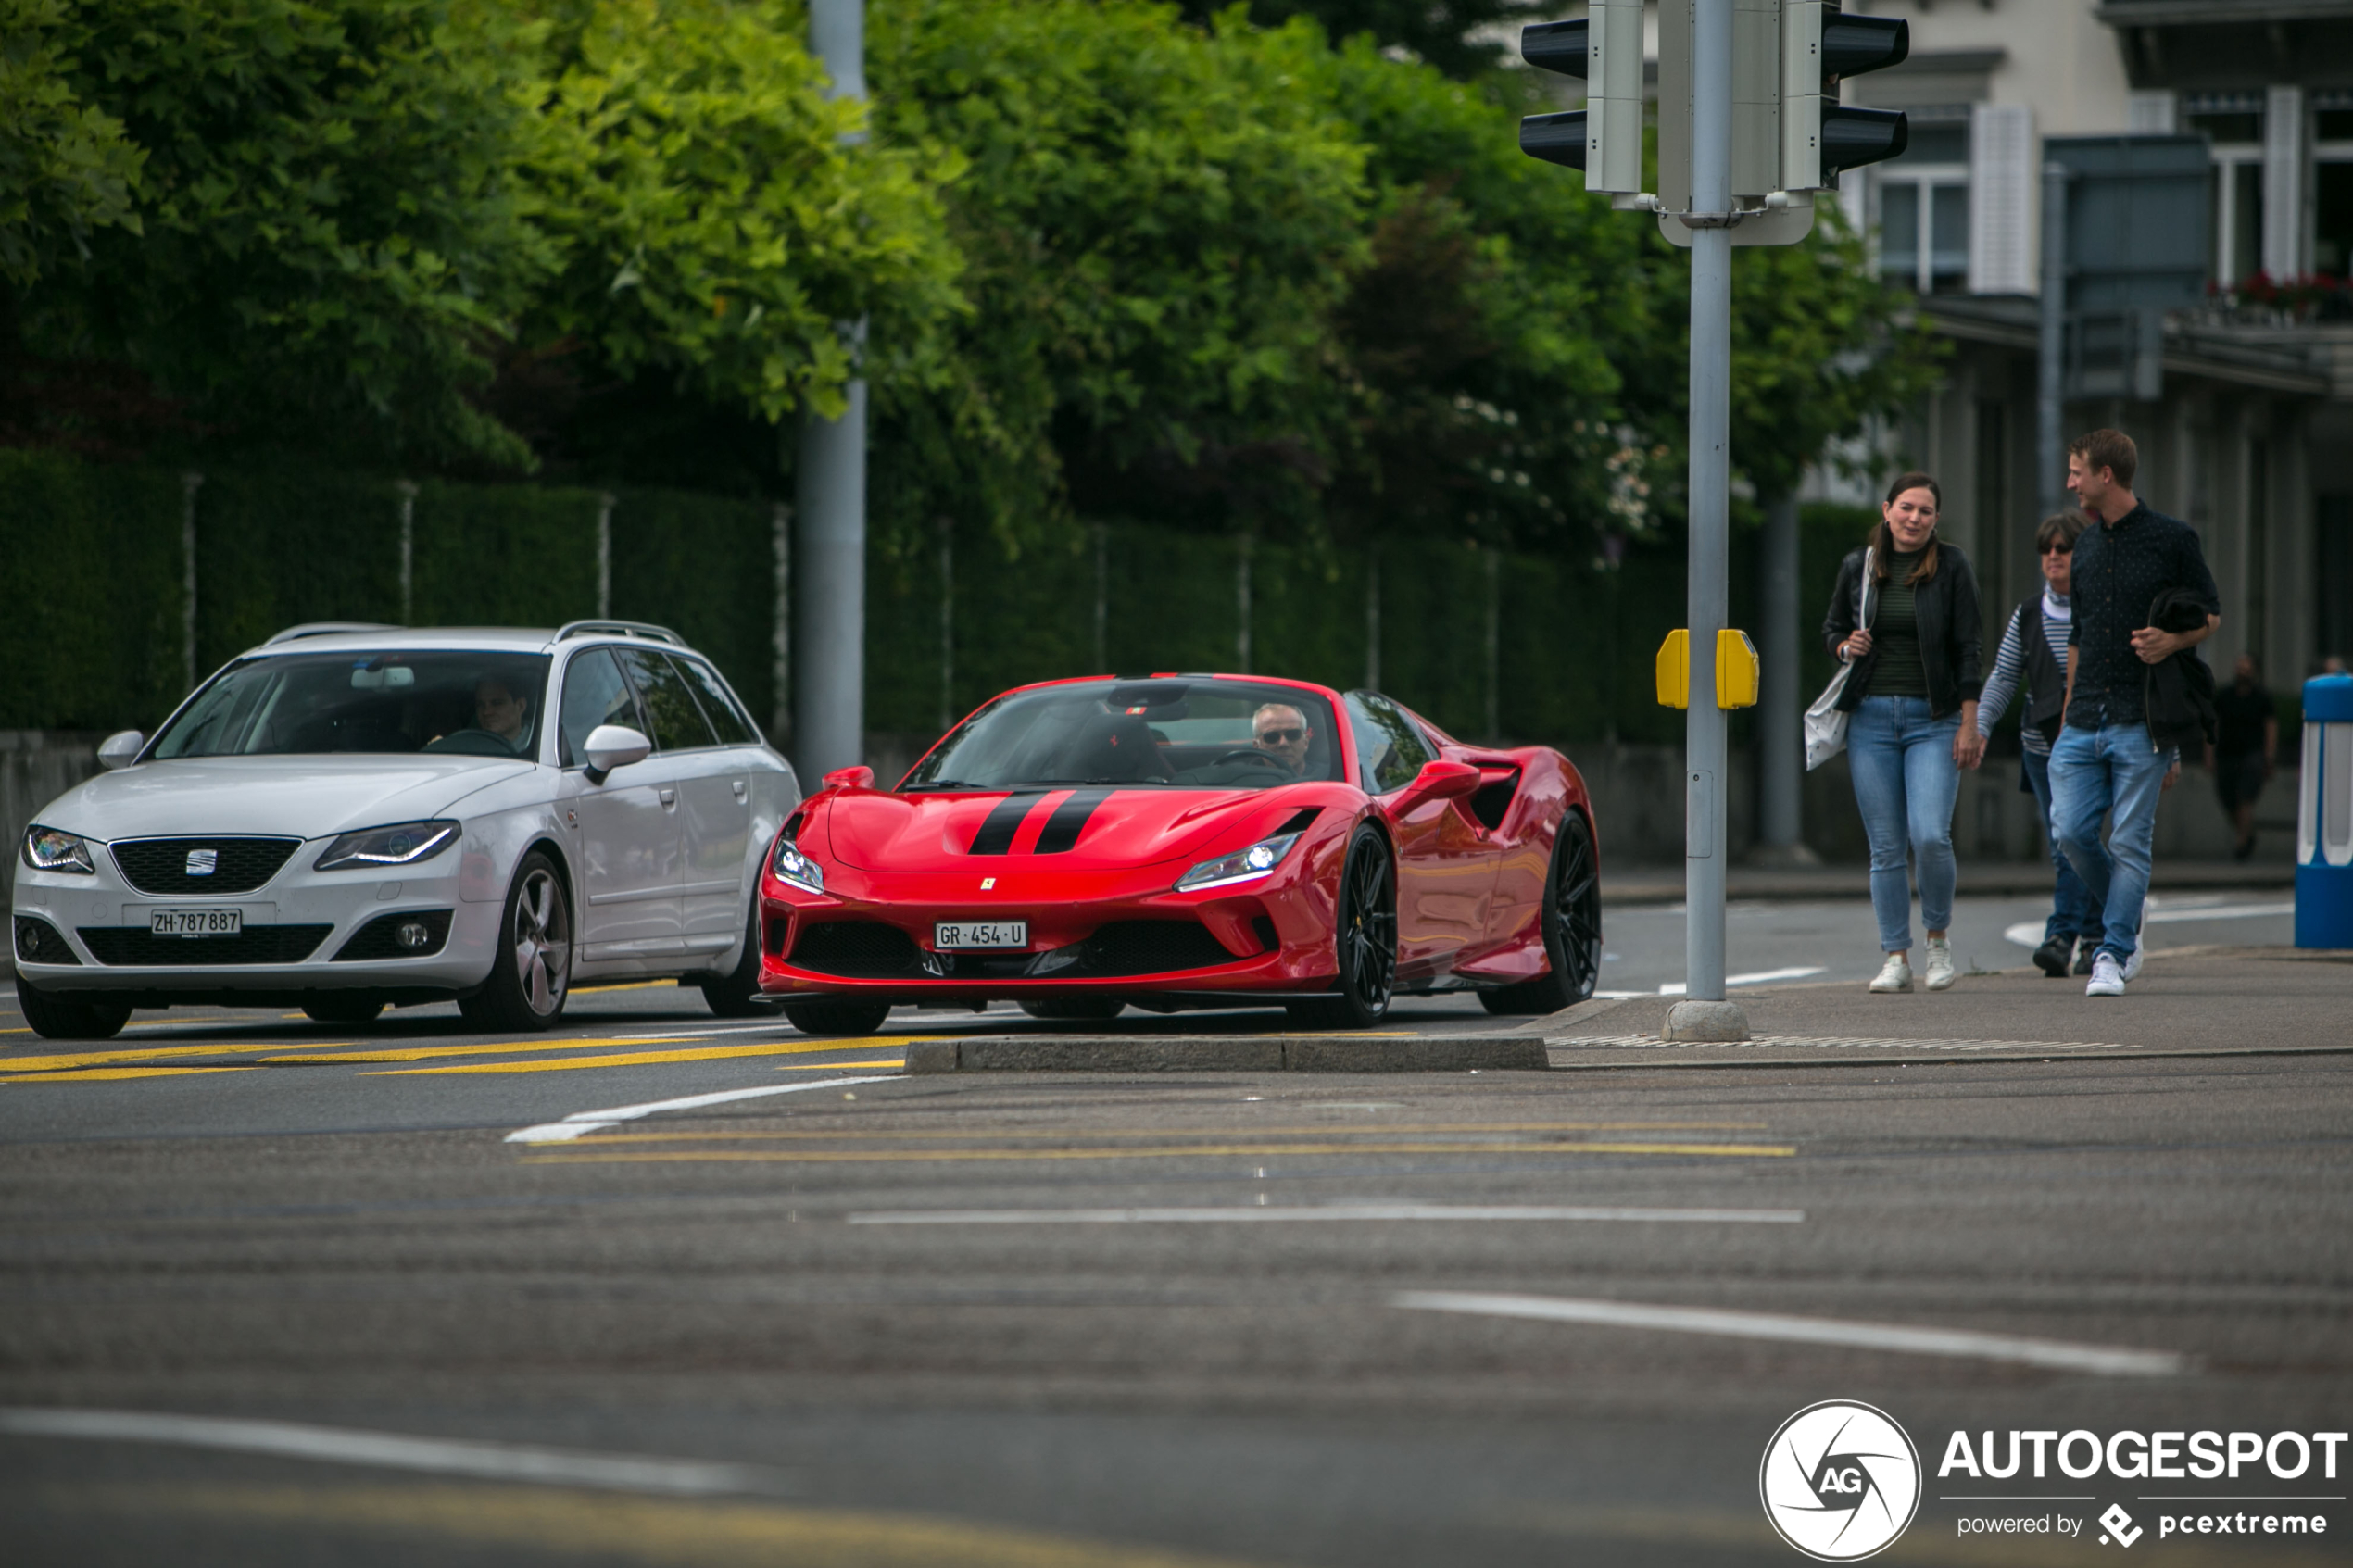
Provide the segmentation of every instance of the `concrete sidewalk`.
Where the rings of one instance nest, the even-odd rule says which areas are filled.
[[[2087,998],[2082,979],[2050,979],[2032,967],[1967,975],[1949,992],[1871,995],[1863,981],[1742,988],[1736,998],[1746,1011],[1753,1042],[1729,1046],[1664,1045],[1657,1038],[1674,997],[1587,1002],[1527,1027],[1546,1037],[1554,1068],[1655,1065],[1776,1065],[2120,1055],[2353,1053],[2353,952],[2306,952],[2284,947],[2153,949],[2142,974],[2120,998]]]
[[[1773,868],[1736,865],[1727,869],[1728,895],[1732,899],[1802,900],[1869,897],[1869,869],[1864,863],[1797,868]],[[2277,889],[2294,886],[2294,865],[2288,862],[2259,859],[2244,862],[2226,860],[2159,860],[2154,865],[2151,886],[2157,892]],[[1958,891],[1961,895],[2049,895],[2055,875],[2048,862],[2040,860],[1964,861],[1959,864]],[[1680,902],[1685,894],[1684,867],[1676,865],[1631,865],[1602,872],[1602,890],[1604,906]]]

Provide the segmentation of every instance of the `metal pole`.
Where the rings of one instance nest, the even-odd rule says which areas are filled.
[[[944,514],[937,519],[940,584],[939,610],[940,681],[938,731],[944,735],[953,721],[952,699],[954,671],[953,649],[953,610],[954,596],[952,520]]]
[[[789,746],[791,732],[792,616],[791,609],[792,508],[786,503],[776,502],[772,510],[774,583],[772,642],[772,744],[782,749]]]
[[[599,495],[596,531],[597,553],[596,616],[605,618],[610,616],[611,544],[611,519],[617,497],[608,491]]]
[[[197,577],[196,495],[204,481],[203,473],[192,470],[182,474],[183,492],[182,539],[183,565],[182,645],[183,691],[193,691],[195,684],[196,662]]]
[[[1238,617],[1237,642],[1237,673],[1250,673],[1252,659],[1252,538],[1245,533],[1238,538],[1237,573],[1236,582]]]
[[[1693,7],[1692,198],[1693,213],[1715,220],[1692,226],[1690,309],[1689,418],[1689,576],[1690,705],[1687,710],[1687,946],[1686,1017],[1696,1016],[1692,1003],[1722,1001],[1725,994],[1725,782],[1727,774],[1727,714],[1715,703],[1715,639],[1727,620],[1731,238],[1729,222],[1733,0],[1696,0]]]
[[[1484,552],[1485,586],[1484,689],[1484,738],[1490,746],[1501,744],[1500,704],[1500,572],[1502,558],[1501,551],[1491,548]]]
[[[1093,528],[1094,561],[1093,646],[1095,669],[1103,673],[1113,673],[1108,656],[1108,597],[1109,579],[1108,524],[1098,521]]]
[[[1803,775],[1802,702],[1798,679],[1802,607],[1799,600],[1800,539],[1798,503],[1793,495],[1780,495],[1766,506],[1761,602],[1762,680],[1756,714],[1759,842],[1753,860],[1780,865],[1813,863],[1818,858],[1803,844],[1801,797]]]
[[[399,499],[399,524],[398,584],[401,624],[413,624],[413,574],[414,506],[419,488],[415,482],[398,481],[396,487]]]
[[[2063,406],[2062,362],[2066,292],[2065,230],[2067,207],[2065,166],[2053,160],[2043,165],[2042,182],[2040,331],[2038,347],[2037,427],[2038,488],[2045,511],[2058,509],[2066,501],[2064,448],[2062,432]]]
[[[809,413],[802,423],[797,474],[798,509],[802,533],[794,739],[798,770],[805,781],[862,761],[863,751],[863,675],[867,385],[862,376],[846,383],[846,408],[837,420]],[[866,99],[862,68],[862,0],[811,0],[811,45],[829,76],[828,96]],[[862,361],[867,327],[863,321],[837,323],[857,364]],[[863,141],[863,132],[854,132],[846,140]]]

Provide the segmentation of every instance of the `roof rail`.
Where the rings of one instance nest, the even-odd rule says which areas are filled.
[[[682,648],[688,646],[680,634],[667,628],[650,623],[619,620],[598,619],[576,621],[564,624],[556,632],[554,640],[560,642],[577,636],[594,634],[610,634],[656,639]]]
[[[396,631],[405,629],[390,623],[347,621],[323,621],[299,624],[283,629],[267,639],[263,646],[273,646],[316,636],[352,633]]]

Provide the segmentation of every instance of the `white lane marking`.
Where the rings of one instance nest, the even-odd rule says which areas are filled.
[[[1457,1292],[1404,1292],[1391,1298],[1394,1306],[1408,1309],[1794,1342],[1949,1357],[1991,1360],[2112,1376],[2171,1376],[2186,1371],[2190,1358],[2172,1352],[2123,1349],[2023,1336],[1938,1329],[1749,1311],[1689,1308],[1609,1300]]]
[[[2156,908],[2145,907],[2143,925],[2250,918],[2263,918],[2294,915],[2296,906],[2292,900],[2275,903]],[[2005,928],[2005,939],[2029,948],[2040,947],[2044,940],[2044,924],[2037,922],[2022,922]]]
[[[161,1444],[269,1455],[272,1457],[643,1493],[692,1496],[776,1490],[781,1478],[775,1473],[740,1465],[604,1454],[489,1441],[439,1439],[279,1422],[201,1417],[144,1411],[0,1408],[0,1432],[19,1436]]]
[[[568,1141],[602,1129],[664,1111],[688,1110],[755,1098],[888,1081],[897,1076],[871,1075],[761,1086],[704,1094],[636,1105],[573,1113],[560,1121],[529,1126],[509,1135],[504,1142],[530,1144]]]
[[[1745,974],[1727,976],[1724,983],[1728,985],[1751,985],[1778,981],[1800,979],[1825,972],[1824,965],[1786,968]],[[1661,996],[1677,996],[1686,994],[1686,983],[1662,984],[1655,994]],[[1629,993],[1629,995],[1642,995],[1653,993]]]
[[[1406,1203],[1254,1208],[1161,1208],[1043,1210],[911,1210],[853,1212],[847,1217],[851,1224],[1054,1224],[1275,1223],[1426,1220],[1490,1221],[1802,1223],[1806,1216],[1801,1210],[1667,1209],[1540,1206],[1454,1206]]]

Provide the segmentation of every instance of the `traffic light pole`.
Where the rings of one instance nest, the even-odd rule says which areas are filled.
[[[794,561],[798,578],[792,750],[803,789],[812,789],[824,773],[862,761],[862,726],[867,384],[860,376],[845,386],[847,407],[837,419],[804,413],[796,470],[799,540]],[[829,96],[862,99],[862,0],[811,0],[811,44],[830,77]],[[862,361],[867,324],[862,320],[837,323],[857,360]]]
[[[1716,698],[1717,634],[1728,622],[1729,429],[1730,380],[1731,159],[1733,0],[1694,0],[1692,61],[1691,213],[1686,220],[1692,231],[1689,336],[1688,615],[1691,699],[1687,710],[1687,973],[1684,1001],[1670,1010],[1667,1036],[1687,1039],[1744,1039],[1746,1021],[1736,1005],[1725,1000],[1726,787],[1728,773],[1728,716]]]

